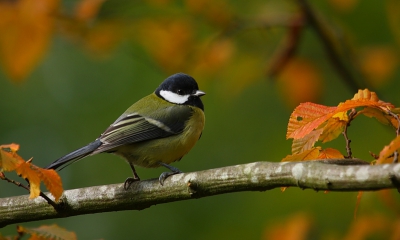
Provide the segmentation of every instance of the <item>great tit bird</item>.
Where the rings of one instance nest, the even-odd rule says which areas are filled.
[[[172,172],[165,172],[160,175],[159,181],[162,186],[165,179],[174,174],[182,172],[178,169],[168,164],[179,160],[190,151],[201,136],[205,123],[204,106],[200,97],[206,94],[198,89],[198,85],[194,78],[186,74],[178,73],[166,78],[153,93],[139,100],[130,107],[93,142],[62,157],[50,164],[46,169],[61,169],[82,158],[100,153],[111,153],[120,156],[126,160],[130,166],[133,172],[133,177],[127,178],[124,184],[124,188],[128,189],[131,184],[135,181],[141,180],[135,170],[135,166],[139,166],[147,168],[154,168],[162,166],[167,168]]]

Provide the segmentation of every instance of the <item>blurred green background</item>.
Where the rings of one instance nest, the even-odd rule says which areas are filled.
[[[53,7],[50,27],[47,40],[41,40],[45,46],[29,70],[13,71],[7,63],[6,53],[2,55],[3,68],[0,73],[1,144],[17,143],[21,146],[20,155],[26,159],[33,157],[33,163],[43,167],[58,158],[92,141],[134,102],[153,91],[163,79],[176,72],[185,72],[193,76],[207,95],[203,98],[206,116],[206,126],[201,139],[190,153],[174,165],[185,172],[196,171],[258,161],[270,161],[277,162],[290,153],[291,141],[285,139],[287,123],[291,112],[298,103],[308,101],[333,106],[352,97],[354,93],[331,64],[320,39],[313,29],[301,20],[293,23],[304,25],[295,53],[286,57],[288,62],[274,77],[270,77],[271,66],[282,57],[277,49],[283,50],[290,39],[291,23],[301,14],[298,1],[198,1],[88,1],[62,1]],[[295,232],[300,239],[340,239],[352,236],[359,236],[351,239],[382,239],[394,236],[395,223],[399,227],[399,195],[394,191],[384,194],[364,193],[358,212],[358,220],[353,221],[357,193],[327,193],[289,188],[283,193],[278,189],[265,192],[243,192],[159,205],[140,211],[128,211],[80,216],[21,224],[33,227],[54,223],[76,233],[80,239],[290,239],[285,234]],[[361,88],[367,86],[378,93],[380,98],[398,105],[399,82],[398,59],[400,36],[398,28],[400,7],[396,1],[331,1],[308,1],[330,31],[337,33],[332,39],[342,39],[345,44],[340,46],[339,55]],[[103,154],[84,159],[60,171],[65,189],[69,189],[123,182],[132,172],[124,161],[113,155]],[[369,118],[361,117],[353,122],[349,130],[354,156],[371,161],[368,151],[377,153],[395,136],[394,131]],[[0,185],[0,198],[28,194],[23,190],[1,180]],[[157,178],[164,169],[139,169],[138,173],[142,179]],[[22,42],[35,42],[35,30],[26,31],[25,39],[17,46],[28,52],[30,45]],[[341,137],[323,147],[334,147],[345,153],[345,141]],[[0,230],[2,236],[14,234],[16,226],[12,225]],[[0,8],[15,7],[20,1],[2,1]],[[21,181],[17,176],[7,172],[8,177]],[[49,19],[36,23],[42,28]],[[41,7],[49,3],[42,0]]]

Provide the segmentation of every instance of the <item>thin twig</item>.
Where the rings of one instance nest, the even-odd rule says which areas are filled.
[[[353,108],[349,114],[349,116],[348,114],[349,119],[347,123],[344,128],[343,132],[342,133],[346,141],[346,146],[347,156],[344,157],[346,158],[352,158],[352,151],[350,145],[351,141],[348,137],[347,132],[349,126],[350,126],[352,119],[353,121],[357,113],[357,111]]]
[[[27,190],[28,191],[30,191],[29,187],[24,185],[21,183],[11,179],[7,178],[3,172],[0,172],[0,179],[4,180],[15,185],[19,187],[21,187]]]

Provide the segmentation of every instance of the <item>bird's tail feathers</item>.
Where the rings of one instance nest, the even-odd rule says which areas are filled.
[[[58,159],[45,168],[48,169],[56,169],[60,170],[73,163],[89,155],[96,149],[103,144],[102,143],[101,141],[97,139],[93,142],[62,157]]]

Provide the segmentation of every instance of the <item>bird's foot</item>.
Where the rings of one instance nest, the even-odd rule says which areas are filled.
[[[176,174],[183,173],[182,171],[181,171],[177,168],[164,163],[160,162],[160,166],[161,165],[167,168],[173,172],[163,172],[159,177],[159,181],[162,186],[163,186],[164,182],[168,177]]]
[[[138,178],[134,177],[129,177],[125,180],[124,185],[124,189],[127,190],[130,188],[131,184],[137,181],[140,181],[140,178],[136,177]]]
[[[170,176],[177,174],[182,173],[181,171],[177,172],[163,172],[159,177],[159,181],[162,186],[163,186],[165,180]]]

